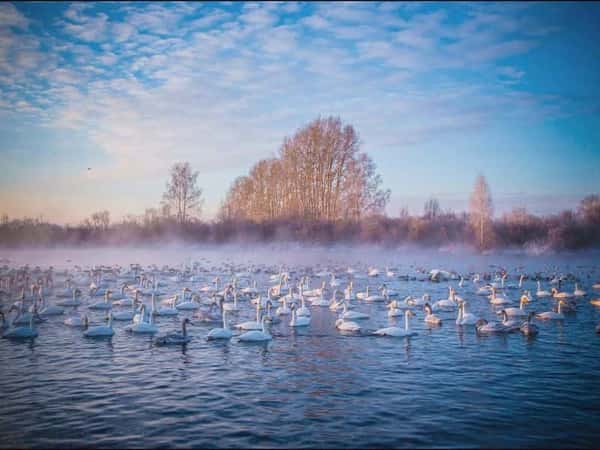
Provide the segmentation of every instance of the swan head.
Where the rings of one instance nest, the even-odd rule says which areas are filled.
[[[488,321],[486,319],[480,318],[482,319],[477,320],[476,324],[476,328],[479,328],[483,326],[488,324]]]
[[[429,303],[425,303],[424,308],[424,310],[428,315],[432,314],[432,309],[430,304]]]

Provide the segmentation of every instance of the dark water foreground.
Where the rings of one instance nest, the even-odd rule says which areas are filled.
[[[195,339],[184,349],[153,347],[150,337],[130,335],[123,330],[125,323],[115,322],[115,335],[110,339],[85,339],[80,330],[63,326],[63,317],[51,318],[39,327],[39,337],[33,342],[0,341],[0,447],[30,448],[83,446],[106,447],[376,447],[598,447],[600,440],[600,338],[593,329],[600,321],[600,310],[589,303],[598,293],[579,300],[576,313],[569,314],[563,323],[539,323],[540,334],[531,340],[518,333],[505,336],[478,337],[472,328],[461,329],[454,324],[455,313],[438,313],[446,321],[439,329],[425,326],[421,310],[411,322],[418,335],[408,340],[343,336],[334,329],[335,314],[326,308],[312,307],[312,323],[306,330],[292,330],[285,320],[271,329],[275,339],[267,345],[206,342],[209,324],[190,327]],[[415,260],[428,266],[469,270],[489,270],[489,264],[504,264],[514,275],[517,265],[529,273],[556,265],[585,277],[580,286],[592,294],[591,284],[600,281],[597,256],[473,257],[446,254],[414,255],[385,255],[379,258],[375,252],[362,262],[381,266],[392,262],[400,273],[408,273]],[[430,293],[433,301],[447,297],[447,283],[399,281],[387,284],[404,295]],[[56,265],[67,258],[83,258],[77,251],[68,255],[23,253],[4,255],[13,261]],[[469,302],[470,311],[495,320],[494,310],[485,297],[475,296],[470,283],[458,292]],[[357,309],[372,315],[362,326],[371,330],[390,323],[383,304],[358,304]],[[135,254],[130,261],[165,263],[185,259],[179,250],[174,254]],[[177,318],[159,318],[160,330],[176,329],[183,313]],[[539,299],[527,306],[540,312],[551,310],[552,301]],[[85,254],[88,258],[116,262],[112,253]],[[342,261],[349,256],[341,252],[316,258],[324,265],[329,257]],[[253,309],[244,303],[244,311],[232,324],[254,316]],[[276,264],[281,255],[256,254],[265,263]],[[91,312],[92,322],[100,322],[102,312]],[[246,253],[239,257],[242,264],[252,256]],[[535,292],[535,284],[529,281],[525,286]],[[518,299],[515,290],[508,297]]]

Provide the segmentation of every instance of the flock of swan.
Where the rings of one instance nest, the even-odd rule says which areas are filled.
[[[459,274],[437,269],[429,271],[420,268],[420,277],[400,275],[390,268],[369,267],[361,269],[339,267],[317,271],[310,267],[293,270],[276,269],[268,266],[238,266],[231,264],[215,268],[197,263],[184,268],[130,265],[127,269],[120,266],[104,266],[85,269],[78,266],[64,272],[27,266],[15,268],[1,267],[0,274],[0,331],[5,339],[33,339],[39,335],[37,324],[47,321],[63,322],[64,326],[80,328],[85,337],[109,337],[115,334],[114,321],[125,322],[122,333],[152,335],[155,345],[185,345],[193,339],[187,328],[199,322],[213,325],[204,338],[210,341],[234,339],[239,342],[263,342],[272,340],[271,325],[283,323],[292,328],[311,327],[311,309],[327,308],[336,314],[331,326],[343,334],[406,338],[418,334],[411,326],[412,320],[422,320],[431,328],[450,320],[460,327],[471,327],[480,335],[518,332],[534,337],[539,331],[536,321],[549,320],[560,321],[589,295],[573,275],[515,274],[511,280],[507,272]],[[430,294],[404,295],[390,285],[416,279],[434,283],[447,283],[448,297],[432,301]],[[361,310],[365,304],[375,305],[386,313],[392,324],[373,330],[366,330],[360,323],[372,316]],[[490,306],[488,319],[469,312],[469,304],[486,301]],[[180,329],[161,333],[160,321],[164,318],[180,317]],[[543,302],[554,307],[542,312],[532,307]],[[99,323],[90,323],[90,314],[95,311],[102,317]],[[600,282],[590,286],[592,292],[600,291]],[[600,298],[592,298],[589,303],[600,307]],[[251,320],[241,321],[240,316],[252,313]],[[567,285],[573,290],[564,290]]]

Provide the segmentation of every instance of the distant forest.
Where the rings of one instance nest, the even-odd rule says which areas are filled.
[[[541,217],[519,208],[494,219],[492,197],[484,176],[479,176],[475,181],[468,212],[442,211],[437,199],[431,198],[425,203],[422,215],[411,216],[404,210],[396,217],[385,216],[385,209],[391,192],[382,188],[382,180],[369,156],[360,150],[359,133],[350,125],[344,125],[338,117],[317,118],[283,141],[278,157],[259,161],[247,175],[234,180],[221,206],[217,219],[209,222],[202,220],[202,191],[198,184],[198,175],[187,162],[177,163],[172,167],[161,204],[156,208],[149,208],[140,216],[128,215],[119,222],[111,223],[109,210],[96,212],[80,224],[63,226],[50,223],[40,218],[11,219],[5,214],[0,219],[0,247],[82,245],[137,245],[174,241],[206,243],[296,241],[326,244],[335,243],[416,244],[439,247],[451,244],[469,245],[481,250],[496,248],[520,248],[570,250],[600,247],[600,195],[589,195],[571,210]]]

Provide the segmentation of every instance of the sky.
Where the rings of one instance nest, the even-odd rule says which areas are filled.
[[[574,207],[584,195],[600,192],[600,3],[571,3],[389,2],[310,3],[160,2],[45,3],[0,3],[0,210],[12,217],[40,217],[59,223],[77,223],[97,210],[109,209],[113,220],[159,205],[172,163],[186,160],[197,170],[205,201],[203,218],[212,219],[233,180],[262,158],[275,156],[284,138],[318,116],[335,115],[358,129],[362,149],[375,161],[385,186],[393,192],[386,212],[393,217],[405,206],[411,213],[421,213],[427,198],[438,197],[442,209],[465,210],[476,176],[483,173],[489,183],[497,215],[519,206],[539,215]]]

